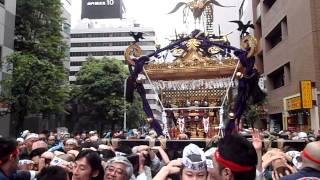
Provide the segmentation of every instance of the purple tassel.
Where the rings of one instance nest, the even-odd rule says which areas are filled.
[[[241,65],[246,68],[245,69],[244,76],[243,78],[239,80],[238,91],[237,97],[236,100],[234,107],[235,119],[231,119],[228,124],[226,129],[226,133],[231,133],[235,130],[237,129],[236,124],[239,124],[240,119],[247,106],[247,102],[248,98],[252,97],[253,101],[254,104],[258,103],[265,99],[266,94],[261,90],[258,84],[259,80],[259,75],[258,71],[254,68],[255,61],[255,57],[253,56],[249,58],[247,58],[247,52],[243,51],[237,51],[237,49],[234,53],[240,60]]]
[[[148,118],[152,118],[153,120],[151,123],[151,128],[152,128],[156,131],[158,135],[163,135],[162,129],[158,121],[154,119],[153,113],[148,102],[146,97],[146,93],[145,89],[141,83],[137,83],[136,80],[139,74],[143,71],[143,67],[146,62],[149,61],[149,57],[145,56],[143,56],[138,59],[134,59],[135,63],[133,71],[131,66],[129,66],[130,76],[128,77],[126,87],[127,85],[126,99],[127,101],[132,103],[134,98],[134,89],[136,89],[140,96],[142,101],[143,107],[143,109],[146,114]]]

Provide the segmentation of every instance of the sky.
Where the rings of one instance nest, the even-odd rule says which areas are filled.
[[[186,0],[122,0],[126,8],[126,12],[124,18],[134,21],[142,26],[151,27],[155,29],[156,35],[156,43],[164,44],[170,42],[165,38],[173,38],[176,30],[179,33],[187,33],[191,32],[194,28],[193,18],[191,16],[189,25],[183,24],[182,8],[174,14],[168,14],[176,5],[179,2],[186,2]],[[216,22],[225,23],[230,20],[235,20],[238,14],[238,8],[221,8],[215,6],[215,17]],[[81,0],[72,0],[71,14],[72,26],[73,29],[79,22],[81,14]],[[229,26],[225,28],[221,28],[223,33],[228,33],[237,28],[235,25],[229,23],[223,26]],[[227,5],[237,5],[241,0],[220,0],[221,3]],[[215,29],[217,31],[218,27],[217,25]]]

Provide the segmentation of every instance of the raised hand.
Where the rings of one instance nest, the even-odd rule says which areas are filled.
[[[259,131],[259,130],[254,129],[252,132],[252,144],[254,147],[256,151],[261,151],[262,149],[262,137]]]
[[[297,172],[297,170],[291,166],[286,163],[285,164],[288,169],[284,171],[284,174],[280,173],[278,173],[274,170],[273,172],[272,170],[272,178],[273,180],[277,180],[284,176],[290,175],[291,174]]]
[[[179,172],[180,172],[180,171],[182,164],[182,159],[178,159],[170,161],[168,165],[167,166],[170,171],[169,170],[169,174],[175,174]]]

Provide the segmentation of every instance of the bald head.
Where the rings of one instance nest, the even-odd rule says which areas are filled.
[[[318,161],[320,161],[320,141],[318,141],[314,142],[308,143],[304,149],[304,151],[308,153],[312,158]],[[304,155],[302,155],[302,159],[303,163],[307,166],[311,166],[319,170],[320,168],[320,164],[313,161],[308,158]]]

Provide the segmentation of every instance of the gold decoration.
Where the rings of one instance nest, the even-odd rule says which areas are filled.
[[[186,3],[180,2],[180,3],[176,5],[176,6],[169,14],[176,12],[183,4],[184,5],[186,10],[187,7],[192,13],[195,20],[198,19],[200,20],[201,16],[202,16],[204,11],[208,8],[211,13],[209,13],[209,15],[213,14],[213,11],[212,4],[216,3],[211,1],[213,0],[204,0],[198,1],[200,0],[193,0],[193,1]],[[182,3],[184,3],[181,5],[180,6],[178,5]]]
[[[146,80],[146,76],[142,74],[138,74],[137,81],[136,79],[137,83],[142,83]]]
[[[237,79],[241,79],[243,76],[243,74],[241,72],[237,72],[236,75]]]
[[[233,112],[229,112],[228,117],[230,119],[234,119],[235,118],[235,114]]]
[[[197,49],[197,46],[198,48],[201,43],[199,40],[195,39],[191,39],[187,42],[186,46],[187,46],[189,50],[192,49]]]
[[[141,56],[142,52],[141,48],[140,47],[140,46],[135,43],[132,44],[126,49],[124,54],[125,58],[125,59],[128,63],[130,65],[135,65],[135,63],[131,58],[130,56],[139,57]]]
[[[175,57],[179,57],[183,55],[185,51],[183,50],[185,49],[176,48],[178,49],[175,49],[172,51],[172,55]]]
[[[246,50],[249,49],[250,49],[250,50],[247,55],[247,58],[253,57],[256,52],[257,46],[257,41],[255,37],[251,35],[247,35],[245,36],[241,39],[241,45],[240,43],[241,48]]]
[[[199,101],[204,99],[208,99],[208,102],[210,106],[215,106],[218,104],[213,102],[220,102],[221,96],[221,94],[225,94],[225,88],[220,88],[218,89],[207,89],[204,91],[203,89],[197,90],[166,90],[161,92],[161,99],[165,102],[184,102],[187,96],[188,98],[189,96],[190,101]],[[173,107],[174,107],[172,103],[168,103]]]
[[[209,40],[212,42],[218,42],[229,43],[229,41],[227,35],[223,35],[225,36],[221,36],[218,38],[210,38]]]
[[[173,63],[148,64],[144,66],[147,74],[153,80],[173,80],[196,79],[209,79],[217,77],[226,76],[231,76],[235,70],[236,66],[238,60],[228,57],[223,60],[222,59],[223,63],[219,63],[218,59],[214,57],[210,58],[202,56],[199,52],[193,51],[187,51],[183,57],[179,57],[172,62]]]
[[[233,73],[237,63],[237,60],[230,57],[225,57],[222,61],[224,62],[220,64],[221,60],[216,57],[209,57],[202,53],[200,47],[201,41],[194,38],[187,41],[186,46],[187,46],[187,50],[180,49],[180,48],[173,50],[173,55],[178,57],[171,63],[161,63],[159,64],[155,63],[151,63],[144,66],[147,73],[151,79],[155,80],[168,79],[166,80],[174,79],[172,80],[191,79],[207,79],[217,77],[225,76],[229,76]],[[209,50],[212,53],[216,53],[222,49],[216,46],[212,46]]]
[[[208,51],[210,54],[216,54],[220,52],[221,51],[223,50],[219,47],[217,46],[213,46],[209,48]]]
[[[154,118],[146,118],[146,122],[150,124],[152,123],[153,119]]]

